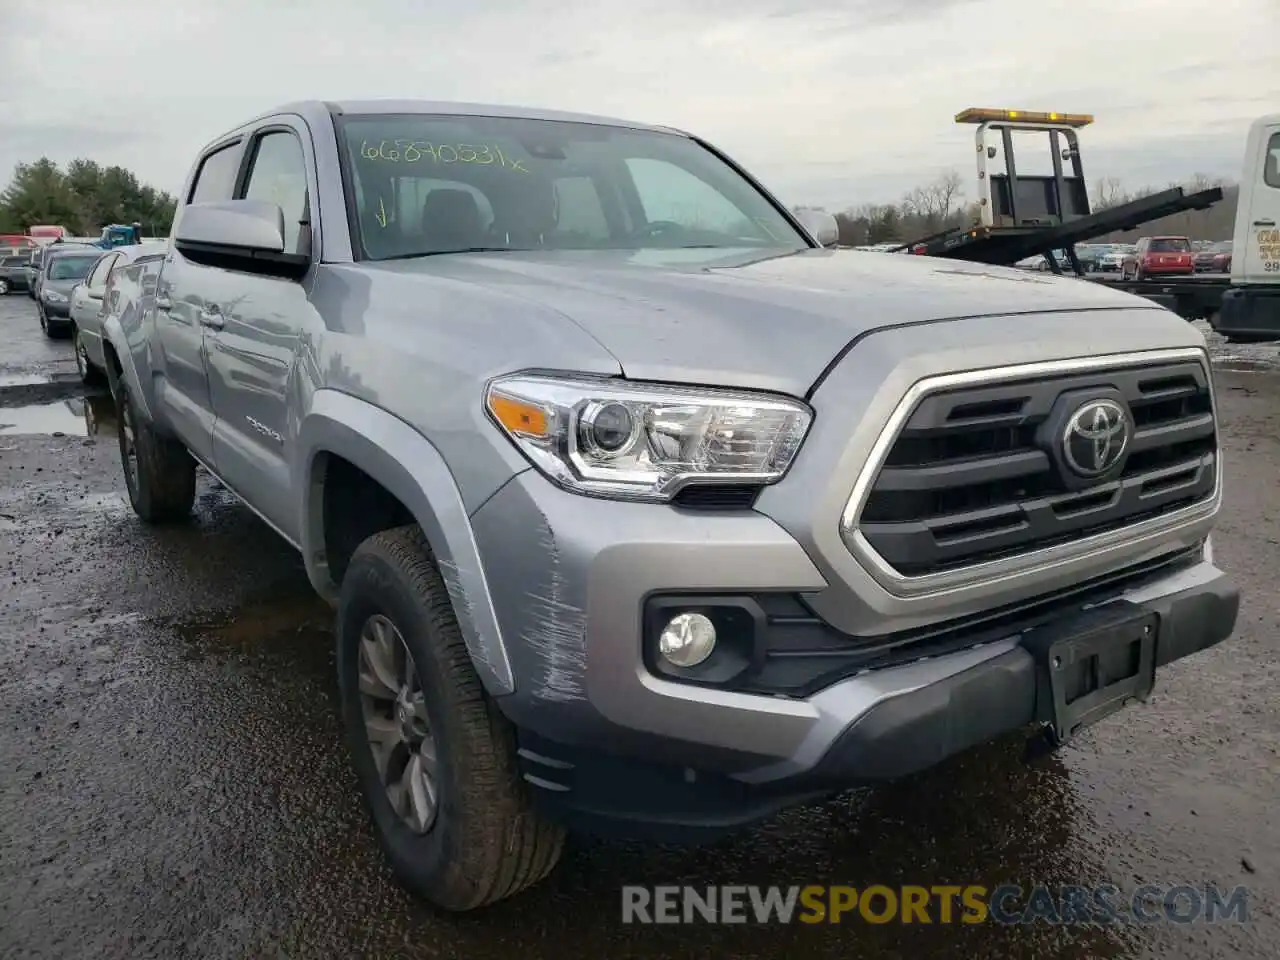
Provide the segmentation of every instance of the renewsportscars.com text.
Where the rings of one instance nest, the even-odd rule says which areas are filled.
[[[1244,886],[1225,890],[1212,886],[1140,886],[1127,892],[1114,885],[1085,886],[947,885],[889,887],[881,884],[866,887],[810,885],[785,887],[737,886],[626,886],[622,888],[622,919],[623,923],[662,924],[825,924],[846,922],[924,924],[1124,924],[1248,922],[1248,891]]]

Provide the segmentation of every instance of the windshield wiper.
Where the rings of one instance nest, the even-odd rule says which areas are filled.
[[[461,254],[499,252],[515,252],[512,247],[476,246],[464,248],[410,253],[374,258],[379,262],[411,259],[452,254]]]

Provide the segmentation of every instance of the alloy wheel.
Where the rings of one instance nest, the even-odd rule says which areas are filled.
[[[73,344],[75,355],[76,365],[79,376],[83,379],[87,377],[89,369],[87,354],[78,327],[73,334]]]
[[[417,834],[426,834],[436,822],[439,804],[439,784],[437,751],[427,714],[424,695],[414,660],[398,628],[385,615],[375,614],[366,621],[360,635],[358,657],[359,689],[366,734],[379,776],[391,806],[403,823]]]

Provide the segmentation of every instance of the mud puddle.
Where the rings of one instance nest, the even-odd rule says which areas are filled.
[[[115,435],[115,413],[112,398],[104,393],[51,402],[9,407],[0,406],[0,435],[36,435],[88,437],[105,433]]]

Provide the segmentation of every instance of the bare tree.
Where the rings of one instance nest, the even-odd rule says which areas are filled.
[[[1120,180],[1115,177],[1104,177],[1095,182],[1093,191],[1092,210],[1102,210],[1117,206],[1128,200]]]

